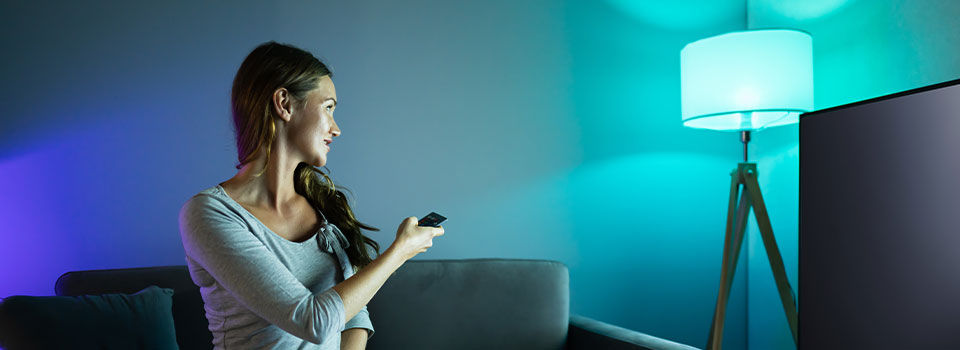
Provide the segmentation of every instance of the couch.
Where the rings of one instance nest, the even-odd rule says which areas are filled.
[[[463,260],[410,260],[392,275],[367,306],[376,332],[368,343],[368,349],[633,349],[686,350],[695,348],[569,313],[569,275],[565,265],[554,261],[511,259],[467,259]],[[212,336],[209,332],[198,287],[193,284],[185,265],[66,272],[56,281],[55,291],[58,296],[71,296],[114,293],[133,293],[152,285],[174,290],[172,310],[177,342],[181,349],[211,349]]]

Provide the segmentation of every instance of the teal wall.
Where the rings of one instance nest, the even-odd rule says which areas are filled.
[[[960,78],[960,1],[858,0],[827,0],[805,1],[749,0],[749,28],[782,27],[796,28],[810,32],[814,41],[815,108],[821,109]],[[765,130],[754,135],[754,152],[751,156],[758,161],[760,181],[791,283],[796,289],[797,283],[797,241],[799,161],[798,125]],[[794,347],[758,231],[754,225],[749,228],[748,338],[750,349],[790,349]]]

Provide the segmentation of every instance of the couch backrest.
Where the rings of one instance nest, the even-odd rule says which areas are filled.
[[[368,349],[563,349],[565,344],[569,320],[569,278],[567,266],[555,261],[506,259],[470,259],[466,260],[413,260],[406,263],[389,279],[367,306],[376,332],[368,344]]]
[[[202,299],[198,288],[193,282],[185,265],[173,266],[78,271],[68,272],[59,277],[55,285],[55,294],[73,296],[89,294],[134,293],[150,285],[173,289],[173,313],[177,341],[181,350],[212,350],[212,336],[207,327],[208,323],[204,313]]]
[[[410,260],[392,275],[367,306],[376,333],[368,344],[368,349],[562,349],[565,343],[569,319],[569,276],[566,266],[555,261],[511,259],[467,259],[463,260]],[[116,293],[134,293],[150,285],[174,289],[173,313],[178,343],[183,350],[212,349],[212,336],[208,330],[199,289],[192,281],[185,265],[66,272],[56,282],[55,291],[57,295],[73,295]]]

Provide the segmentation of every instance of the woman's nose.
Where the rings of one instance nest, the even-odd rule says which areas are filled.
[[[341,133],[341,131],[335,121],[332,121],[332,128],[331,132],[334,137],[336,137],[340,135]]]

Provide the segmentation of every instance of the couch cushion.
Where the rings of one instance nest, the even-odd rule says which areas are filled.
[[[506,259],[468,259],[464,260],[413,260],[407,262],[387,280],[368,305],[371,321],[377,329],[377,336],[370,339],[368,349],[564,349],[569,319],[569,278],[566,266],[555,261]]]
[[[208,329],[208,322],[205,316],[203,302],[198,288],[191,279],[186,265],[133,268],[91,270],[67,272],[58,278],[55,285],[56,295],[72,295],[118,293],[131,293],[151,285],[173,289],[173,315],[178,343],[181,350],[208,350],[213,348],[212,335]]]
[[[172,314],[173,290],[150,286],[134,294],[114,294],[71,296],[25,296],[21,295],[6,297],[0,305],[0,346],[8,350],[25,349],[132,349],[139,348],[162,349],[178,349]]]

